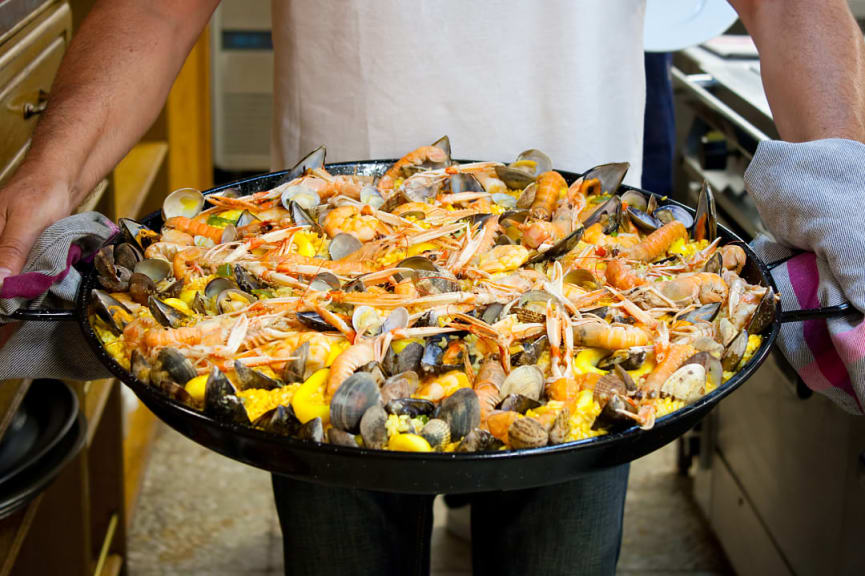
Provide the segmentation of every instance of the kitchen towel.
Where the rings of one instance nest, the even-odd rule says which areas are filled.
[[[771,272],[781,293],[783,310],[821,308],[849,301],[856,310],[843,317],[783,324],[777,343],[787,359],[810,388],[830,398],[847,411],[856,414],[865,414],[865,325],[862,313],[865,309],[865,230],[861,208],[865,202],[865,144],[849,140],[831,139],[804,143],[761,142],[745,175],[746,188],[754,199],[761,217],[777,241],[761,235],[751,244],[766,263],[785,261]]]
[[[31,250],[22,273],[5,279],[0,287],[0,379],[47,377],[83,380],[106,377],[110,375],[86,344],[77,323],[73,321],[57,322],[37,321],[15,322],[8,317],[22,307],[36,308],[43,307],[71,307],[74,303],[82,277],[73,265],[90,256],[119,230],[107,217],[95,212],[88,212],[67,217],[48,227],[41,235]]]

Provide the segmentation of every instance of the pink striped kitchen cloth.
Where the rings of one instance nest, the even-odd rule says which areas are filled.
[[[830,398],[848,412],[865,415],[865,324],[862,313],[865,309],[865,153],[865,144],[849,140],[831,139],[804,143],[761,142],[745,177],[746,187],[756,203],[760,216],[775,238],[760,236],[751,244],[766,263],[788,259],[771,272],[779,288],[783,310],[811,309],[851,302],[855,310],[846,316],[828,319],[816,319],[782,325],[777,345],[808,387]]]

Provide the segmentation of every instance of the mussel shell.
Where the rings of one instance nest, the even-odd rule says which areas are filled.
[[[438,338],[431,338],[427,340],[421,360],[421,371],[424,375],[437,374],[462,367],[457,365],[444,364],[443,359],[446,348],[449,341],[447,337],[443,336]]]
[[[431,144],[431,145],[445,152],[446,158],[444,162],[442,167],[450,166],[452,155],[451,148],[451,144],[448,135],[444,135]]]
[[[396,267],[401,268],[409,268],[416,271],[438,272],[438,268],[436,266],[429,258],[422,256],[413,256],[404,259],[397,264]]]
[[[406,415],[413,418],[418,416],[431,414],[435,409],[435,404],[429,400],[414,398],[398,398],[391,400],[385,404],[385,409],[389,414],[393,414],[398,416],[402,415]]]
[[[524,340],[522,343],[523,350],[512,357],[512,363],[517,366],[528,365],[535,365],[543,353],[548,347],[548,340],[545,335],[533,341]]]
[[[505,193],[501,192],[497,192],[491,194],[490,198],[495,204],[505,209],[512,209],[516,207],[517,199],[510,194]]]
[[[544,384],[544,375],[536,366],[530,365],[524,365],[513,369],[503,382],[501,388],[501,392],[502,396],[507,396],[513,394],[519,394],[534,400],[540,399]]]
[[[451,192],[454,194],[466,192],[484,192],[484,189],[479,180],[474,175],[466,173],[459,173],[451,175],[449,181]]]
[[[283,384],[259,371],[247,366],[239,360],[235,360],[234,367],[239,385],[243,390],[250,389],[258,389],[271,390],[281,388]]]
[[[647,213],[648,201],[644,194],[636,190],[626,190],[621,196],[621,201],[630,208],[632,207],[643,213]]]
[[[313,215],[297,202],[290,202],[288,209],[291,215],[292,220],[296,226],[307,226],[317,233],[320,233],[321,227]]]
[[[508,440],[512,448],[517,449],[524,449],[541,447],[547,445],[549,438],[548,433],[544,426],[537,421],[531,418],[519,418],[512,423],[508,431]]]
[[[318,291],[326,291],[339,290],[341,286],[339,279],[333,274],[329,272],[321,272],[314,277],[310,283],[310,289]]]
[[[623,181],[630,167],[628,162],[610,163],[599,165],[591,169],[583,175],[584,180],[597,179],[600,181],[601,191],[602,194],[617,192]]]
[[[197,372],[193,365],[184,355],[174,348],[167,347],[162,349],[158,352],[157,359],[160,368],[169,374],[175,383],[185,385],[190,379],[197,377]]]
[[[619,365],[626,370],[635,370],[640,368],[645,362],[647,355],[647,350],[644,348],[629,348],[631,349],[618,350],[599,361],[597,367],[603,370],[612,370],[614,366]]]
[[[380,403],[381,397],[378,385],[370,374],[363,372],[356,372],[343,382],[332,397],[330,405],[330,421],[333,426],[352,433],[357,433],[360,421],[365,412],[372,406]]]
[[[468,433],[462,440],[456,448],[456,452],[475,452],[498,451],[503,444],[488,431],[480,428],[475,428]]]
[[[452,440],[460,440],[480,424],[480,404],[477,394],[471,388],[461,388],[445,399],[441,403],[438,417],[446,421],[450,427]]]
[[[132,319],[132,315],[129,309],[122,303],[109,294],[99,289],[93,289],[91,292],[91,304],[97,315],[116,333],[121,333],[125,327],[128,321]]]
[[[618,196],[612,196],[595,210],[583,223],[585,229],[599,222],[603,224],[603,232],[606,234],[611,234],[617,231],[621,224],[623,215],[621,198]]]
[[[381,388],[382,402],[388,402],[394,399],[409,397],[415,393],[419,386],[419,378],[416,372],[412,371],[408,371],[392,375],[387,379]]]
[[[181,216],[189,218],[193,218],[201,212],[205,203],[204,197],[200,191],[193,188],[182,188],[172,192],[164,199],[162,207],[162,213],[163,221],[173,217]]]
[[[365,447],[373,449],[383,449],[387,443],[387,432],[386,425],[388,414],[380,405],[376,404],[368,408],[361,418],[359,426],[360,433]]]
[[[296,313],[296,317],[299,322],[308,327],[321,332],[333,331],[336,329],[325,321],[317,312],[309,311],[305,311]]]
[[[721,359],[723,370],[731,372],[735,370],[744,355],[747,348],[748,340],[748,334],[747,330],[742,330],[731,342],[725,351]]]
[[[157,292],[157,287],[153,280],[144,274],[137,273],[133,273],[130,278],[128,290],[131,298],[137,303],[142,305],[146,305],[149,297]]]
[[[450,428],[447,422],[438,418],[432,418],[424,426],[420,434],[430,445],[434,449],[439,451],[444,449],[450,441]]]
[[[283,380],[287,383],[304,382],[306,375],[306,364],[309,356],[310,346],[309,342],[305,342],[296,349],[290,354],[295,358],[286,362],[283,371]]]
[[[692,323],[703,322],[713,322],[721,307],[721,303],[717,302],[704,305],[689,312],[681,317],[679,318]]]
[[[615,430],[633,425],[634,420],[626,415],[625,412],[635,414],[636,410],[631,404],[627,402],[619,395],[613,395],[607,403],[603,407],[601,412],[593,425],[593,429],[604,428]]]
[[[504,305],[500,303],[494,303],[487,306],[481,314],[480,319],[488,324],[493,324],[499,320],[503,309],[504,309]]]
[[[529,290],[531,291],[524,292],[516,301],[515,307],[521,308],[540,313],[545,313],[547,304],[551,300],[555,302],[555,297],[551,294],[543,290]]]
[[[512,394],[503,398],[496,407],[496,409],[507,411],[513,411],[524,415],[526,411],[540,407],[542,404],[537,400],[518,394]]]
[[[218,311],[222,314],[230,313],[235,311],[233,304],[239,301],[248,303],[244,307],[254,302],[258,299],[253,295],[236,288],[231,288],[224,290],[216,297],[215,301]]]
[[[295,435],[299,432],[301,425],[300,421],[296,417],[291,406],[286,406],[280,405],[260,415],[253,423],[253,426],[279,436],[291,436]]]
[[[297,434],[298,439],[319,443],[324,443],[324,428],[321,418],[316,417],[303,424]]]
[[[136,349],[133,349],[130,355],[130,371],[134,377],[145,384],[150,382],[150,375],[152,370],[152,366],[146,357]]]
[[[154,318],[163,326],[173,328],[181,327],[188,316],[154,296],[150,295],[147,302],[150,311]]]
[[[234,278],[239,288],[247,293],[251,293],[255,290],[259,290],[267,288],[267,285],[261,281],[239,264],[235,264],[233,270],[234,274]]]
[[[529,264],[533,264],[560,257],[575,248],[582,238],[585,228],[581,226],[557,242],[547,250],[534,255],[526,262]]]
[[[522,210],[529,210],[533,203],[537,192],[537,182],[533,182],[525,187],[516,202],[516,208]]]
[[[245,210],[239,215],[238,219],[234,225],[237,228],[242,228],[247,226],[255,222],[260,221],[256,216],[247,210]]]
[[[172,268],[170,262],[157,258],[152,259],[144,259],[137,263],[133,269],[134,273],[145,275],[154,282],[157,283],[169,277],[172,273]]]
[[[321,168],[324,166],[326,157],[326,147],[321,145],[309,153],[297,162],[286,174],[282,181],[289,182],[305,174],[309,170]]]
[[[651,233],[661,227],[664,224],[654,216],[650,215],[636,207],[628,206],[627,212],[633,224],[640,230],[647,233]]]
[[[424,353],[424,346],[417,342],[409,342],[402,350],[399,354],[394,352],[393,347],[389,347],[387,352],[383,361],[383,367],[386,373],[390,375],[394,375],[410,371],[416,373],[420,371],[422,358]]]
[[[204,295],[209,299],[216,299],[223,291],[237,288],[237,286],[231,279],[223,277],[218,277],[208,282],[204,289]]]
[[[687,228],[691,228],[694,223],[694,219],[690,212],[680,206],[672,204],[668,204],[659,207],[655,210],[653,216],[665,225],[675,220],[680,222]]]
[[[704,240],[713,241],[717,235],[717,224],[718,216],[713,192],[708,182],[704,181],[698,199],[696,211],[693,224],[692,235],[695,240]]]
[[[777,304],[774,291],[770,288],[768,288],[748,324],[747,331],[750,334],[760,334],[774,322],[777,308]]]
[[[146,226],[128,218],[119,218],[118,225],[126,241],[130,242],[138,246],[142,251],[155,242],[159,241],[159,234]]]
[[[332,260],[340,260],[353,254],[362,248],[363,244],[353,235],[346,233],[337,233],[331,240],[328,247],[328,252]]]
[[[720,252],[716,251],[707,261],[703,268],[704,273],[705,272],[718,274],[721,275],[724,269],[723,262],[723,258]]]
[[[335,445],[349,447],[359,447],[356,439],[356,435],[339,429],[334,427],[328,429],[327,433],[328,443]]]

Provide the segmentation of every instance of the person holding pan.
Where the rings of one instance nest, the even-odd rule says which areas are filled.
[[[578,169],[611,160],[631,162],[630,183],[639,184],[644,98],[641,0],[610,0],[599,2],[491,0],[487,2],[366,0],[273,1],[273,22],[276,74],[273,149],[275,170],[291,164],[304,152],[326,141],[331,161],[394,156],[447,132],[462,156],[482,158],[510,158],[528,142],[544,150],[563,168]],[[43,229],[67,215],[140,138],[158,114],[176,74],[218,2],[214,0],[172,1],[98,0],[72,42],[27,155],[15,175],[0,189],[0,279],[18,274]],[[817,8],[807,0],[731,0],[760,47],[766,89],[783,138],[794,142],[829,137],[865,139],[865,60],[861,35],[844,0],[826,0]],[[613,574],[618,555],[628,469],[625,465],[559,486],[471,496],[473,561],[476,574]],[[286,574],[421,574],[429,572],[432,497],[379,493],[325,487],[274,476],[274,490],[283,532]],[[792,239],[812,249],[810,237]]]

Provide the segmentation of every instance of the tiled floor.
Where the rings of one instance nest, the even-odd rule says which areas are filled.
[[[129,537],[129,566],[131,576],[225,576],[243,574],[258,576],[282,574],[282,546],[268,474],[217,455],[163,427],[159,433]],[[674,474],[675,451],[669,447],[635,462],[632,466],[626,503],[624,536],[618,571],[622,576],[699,575],[732,574],[731,568],[688,494],[689,481]],[[470,574],[470,553],[468,544],[450,534],[445,527],[445,507],[437,499],[432,547],[432,571],[435,576],[460,576]]]

